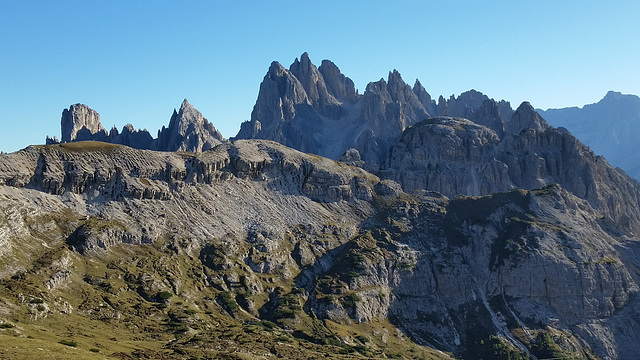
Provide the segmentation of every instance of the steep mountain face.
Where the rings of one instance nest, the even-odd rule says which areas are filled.
[[[337,159],[350,148],[356,148],[369,168],[376,169],[385,150],[406,127],[428,116],[428,112],[416,94],[402,79],[397,71],[391,72],[387,81],[382,80],[368,85],[364,95],[359,95],[352,81],[341,73],[334,63],[324,59],[319,69],[312,64],[307,53],[295,60],[288,70],[276,62],[272,64],[260,87],[260,91],[249,122],[243,123],[236,139],[258,138],[274,140],[299,150]],[[430,101],[429,95],[419,86],[426,102]]]
[[[165,151],[177,151],[200,152],[209,150],[224,141],[222,134],[197,110],[185,99],[182,104],[179,112],[174,111],[169,124],[168,128],[163,127],[158,133],[157,141],[154,145],[154,149]]]
[[[272,64],[260,87],[259,93],[250,121],[243,123],[235,139],[269,139],[302,151],[314,153],[338,160],[348,150],[357,151],[366,170],[377,171],[384,160],[390,147],[398,140],[405,129],[433,116],[442,115],[468,118],[477,123],[490,127],[501,137],[513,112],[508,102],[503,101],[497,102],[474,90],[461,94],[457,99],[453,96],[447,101],[441,96],[437,104],[417,79],[413,87],[405,83],[397,70],[390,72],[386,81],[382,79],[368,84],[363,95],[359,95],[352,81],[341,73],[337,66],[329,60],[324,60],[318,69],[312,64],[307,53],[295,60],[288,70],[277,62]]]
[[[157,152],[98,142],[78,142],[35,147],[0,157],[0,319],[2,324],[19,324],[14,335],[39,337],[38,325],[44,323],[76,338],[80,348],[116,349],[118,342],[109,336],[83,336],[101,327],[121,338],[143,340],[122,353],[157,358],[179,356],[222,357],[235,350],[251,356],[276,355],[297,358],[356,351],[367,357],[448,357],[425,346],[451,351],[462,358],[509,358],[528,352],[539,358],[567,356],[582,358],[632,358],[637,352],[640,266],[638,241],[604,213],[557,184],[533,191],[519,190],[451,200],[435,192],[404,193],[395,181],[381,179],[360,169],[263,140],[228,141],[202,153]],[[464,120],[441,118],[405,131],[405,138],[424,127],[438,124],[442,138],[463,138],[461,144],[473,150],[447,154],[452,162],[486,154],[485,146],[498,146],[499,138],[492,130]],[[541,142],[531,129],[521,132],[520,147]],[[396,328],[422,347],[398,335]]]
[[[101,124],[99,114],[95,111],[87,106],[82,104],[74,104],[76,105],[71,105],[69,109],[64,109],[61,118],[62,142],[80,141],[87,140],[94,138],[99,141],[106,141],[108,134]]]
[[[236,140],[228,142],[186,99],[155,138],[130,126],[106,133],[95,110],[76,104],[62,114],[63,142],[0,155],[0,345],[30,340],[62,358],[92,358],[97,352],[119,358],[308,358],[327,357],[408,358],[527,359],[531,358],[632,359],[638,355],[640,334],[640,184],[595,154],[563,128],[552,128],[526,101],[514,112],[506,101],[497,102],[474,90],[434,101],[418,80],[411,88],[395,70],[387,78],[369,84],[362,96],[335,64],[326,60],[317,68],[305,53],[287,69],[275,61],[265,76],[250,121],[243,124]],[[0,348],[0,357],[33,357],[27,344]],[[59,352],[70,341],[62,336],[78,341],[73,352]]]
[[[581,108],[574,107],[558,109],[538,110],[540,114],[554,126],[567,128],[573,134],[592,149],[595,153],[605,156],[612,165],[622,168],[635,179],[640,179],[640,163],[636,156],[630,156],[639,152],[637,140],[640,136],[640,130],[637,125],[640,121],[640,97],[633,95],[624,95],[619,92],[610,91],[598,103],[587,105]]]
[[[597,156],[565,130],[549,127],[528,103],[523,103],[513,115],[506,127],[506,132],[502,140],[493,130],[464,119],[454,118],[435,118],[422,122],[407,130],[399,142],[390,150],[389,155],[379,175],[399,182],[405,191],[410,192],[419,189],[438,191],[449,197],[463,195],[476,196],[514,189],[537,189],[556,182],[578,197],[586,200],[603,215],[613,220],[619,229],[632,234],[640,234],[640,191],[637,182],[622,172],[613,168],[602,158]]]
[[[47,137],[46,144],[51,145],[76,141],[98,141],[129,146],[138,149],[144,149],[164,151],[177,151],[200,152],[208,150],[225,141],[221,133],[197,110],[185,99],[182,104],[179,111],[174,110],[168,128],[163,127],[158,132],[158,136],[155,140],[147,130],[135,130],[131,123],[124,126],[121,133],[114,127],[108,134],[101,124],[99,114],[94,110],[83,104],[76,104],[63,111],[61,123],[62,139],[61,141]]]

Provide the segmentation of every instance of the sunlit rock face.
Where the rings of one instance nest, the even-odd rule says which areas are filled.
[[[537,110],[550,124],[556,127],[563,127],[567,129],[596,153],[603,156],[613,165],[621,168],[636,180],[640,179],[640,164],[638,157],[629,155],[638,153],[638,138],[640,138],[640,129],[637,125],[640,120],[640,98],[635,95],[629,95],[618,92],[609,91],[603,99],[594,104],[585,105],[581,108],[574,107],[557,109]]]
[[[63,111],[61,123],[62,138],[59,142],[56,138],[47,137],[46,144],[52,144],[67,143],[77,141],[97,141],[123,145],[138,149],[143,149],[165,151],[176,151],[199,152],[208,150],[225,141],[221,133],[196,109],[185,99],[182,104],[179,111],[174,110],[168,126],[158,130],[158,136],[155,140],[147,130],[137,130],[130,124],[125,125],[120,133],[114,126],[108,133],[102,126],[99,113],[83,104],[76,104]]]
[[[64,142],[78,141],[95,139],[101,141],[105,141],[108,134],[101,124],[99,114],[94,110],[83,104],[75,104],[64,110],[61,119],[61,128],[62,134],[61,141]]]

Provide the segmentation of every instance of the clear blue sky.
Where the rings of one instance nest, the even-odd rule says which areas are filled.
[[[261,82],[273,59],[287,67],[306,50],[317,66],[324,58],[334,61],[362,93],[368,82],[386,78],[389,71],[396,68],[410,85],[417,77],[432,96],[457,94],[473,88],[493,98],[509,100],[514,108],[525,99],[538,108],[578,106],[599,101],[609,89],[640,95],[640,1],[373,1],[57,1],[1,0],[0,5],[0,150],[11,151],[44,142],[45,135],[60,135],[60,116],[63,108],[78,102],[87,104],[100,113],[103,125],[108,129],[115,125],[120,129],[127,123],[153,132],[167,124],[173,110],[186,98],[227,137],[236,135],[242,120],[248,120]]]

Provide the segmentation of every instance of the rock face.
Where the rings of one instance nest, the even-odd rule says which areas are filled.
[[[397,71],[390,72],[388,79],[369,84],[364,94],[359,95],[352,81],[341,73],[337,66],[329,60],[324,60],[318,69],[312,64],[306,52],[299,59],[295,60],[288,70],[277,62],[272,64],[260,87],[260,91],[250,121],[242,124],[236,139],[259,138],[273,140],[302,151],[338,159],[350,148],[356,148],[370,169],[376,169],[389,146],[402,132],[405,128],[430,116],[416,93],[402,79]],[[430,97],[419,83],[417,89],[425,102],[429,103]]]
[[[224,141],[221,133],[197,110],[185,99],[182,104],[178,113],[174,112],[171,118],[168,129],[163,127],[158,133],[158,138],[154,149],[165,151],[179,151],[200,152],[209,150]]]
[[[70,105],[69,109],[64,109],[62,113],[61,124],[62,138],[62,142],[90,140],[94,139],[100,141],[106,141],[108,134],[101,124],[99,114],[88,106],[81,104]]]
[[[197,110],[185,99],[182,104],[179,111],[174,110],[168,128],[163,127],[158,132],[158,138],[154,139],[147,130],[137,130],[130,124],[125,125],[120,133],[115,127],[108,133],[101,124],[99,114],[94,110],[83,104],[76,104],[63,111],[62,118],[62,141],[47,136],[46,144],[50,145],[78,141],[98,141],[124,145],[138,149],[146,149],[164,151],[176,151],[199,152],[205,151],[225,141],[221,133]]]
[[[460,195],[479,196],[517,188],[534,190],[556,182],[578,197],[586,200],[603,215],[613,220],[621,230],[635,234],[640,233],[640,193],[637,183],[623,172],[613,168],[602,158],[597,156],[565,130],[549,127],[528,103],[523,103],[512,116],[512,121],[506,125],[507,131],[502,139],[492,130],[464,119],[454,118],[436,118],[422,122],[407,130],[399,142],[390,150],[389,155],[379,176],[397,181],[409,192],[419,189],[438,191],[449,197],[455,197]]]
[[[183,356],[218,358],[218,349],[229,347],[258,358],[270,353],[281,357],[302,358],[352,350],[376,358],[398,357],[388,350],[415,343],[426,347],[411,347],[411,358],[447,357],[425,348],[434,347],[468,359],[530,357],[537,358],[632,359],[640,352],[640,184],[609,164],[564,129],[551,128],[527,101],[513,111],[507,102],[497,102],[474,90],[435,102],[418,81],[410,88],[395,70],[387,78],[369,84],[363,94],[328,60],[316,69],[306,52],[287,69],[274,61],[265,76],[250,121],[243,124],[235,141],[225,141],[210,123],[185,100],[156,138],[131,126],[105,133],[95,112],[78,108],[75,135],[59,145],[35,146],[0,157],[0,324],[11,318],[20,319],[20,332],[48,315],[63,321],[70,312],[84,320],[63,330],[82,334],[84,322],[122,332],[112,321],[123,315],[136,329],[136,341],[172,340],[161,345]],[[283,355],[282,339],[301,338],[299,353]],[[107,142],[74,140],[105,135]],[[375,329],[363,335],[360,322]],[[237,327],[248,329],[243,334],[229,335]],[[151,358],[165,355],[144,353]]]
[[[352,81],[341,73],[337,66],[329,60],[324,60],[318,69],[312,64],[307,53],[295,60],[288,70],[277,62],[272,64],[260,87],[260,91],[252,113],[251,120],[242,124],[236,139],[269,139],[302,151],[313,153],[339,160],[348,149],[356,149],[361,156],[363,168],[376,172],[384,160],[390,147],[398,140],[405,129],[433,116],[442,115],[467,118],[479,124],[487,126],[502,137],[513,112],[508,102],[503,101],[497,102],[474,90],[461,94],[457,99],[452,95],[448,101],[441,97],[437,105],[417,79],[413,88],[404,82],[399,72],[395,70],[389,73],[387,80],[382,79],[368,84],[363,95],[359,95]]]
[[[596,154],[603,155],[613,165],[621,168],[636,179],[640,179],[640,163],[637,157],[628,155],[638,153],[639,149],[637,140],[640,136],[640,129],[637,125],[640,121],[640,97],[633,95],[625,95],[618,92],[609,91],[598,103],[587,105],[581,108],[576,107],[559,109],[537,110],[553,126],[566,128],[573,134],[592,149]]]
[[[512,350],[544,358],[549,346],[563,356],[631,358],[637,354],[640,331],[639,271],[640,243],[634,233],[639,222],[631,216],[625,224],[624,211],[637,205],[638,183],[618,184],[625,178],[565,132],[552,129],[525,129],[502,139],[491,129],[466,120],[446,117],[429,120],[406,130],[401,141],[409,158],[397,158],[406,174],[428,161],[438,161],[442,176],[464,189],[456,170],[494,157],[505,164],[501,174],[515,185],[541,178],[556,183],[537,190],[510,190],[482,196],[449,199],[438,193],[422,190],[407,194],[394,180],[382,180],[358,167],[300,152],[267,140],[228,141],[200,154],[149,151],[100,142],[77,142],[35,147],[0,157],[0,275],[7,287],[0,288],[3,299],[14,299],[9,289],[20,288],[51,303],[43,315],[70,310],[59,303],[76,301],[88,322],[97,311],[123,312],[134,323],[147,321],[137,308],[156,301],[161,291],[198,306],[219,298],[217,321],[234,317],[273,322],[310,342],[325,343],[333,334],[319,318],[349,326],[355,322],[390,321],[415,342],[455,353],[458,357],[492,356],[495,342]],[[370,355],[383,356],[385,334],[368,333]],[[113,254],[104,276],[86,273]],[[500,191],[489,181],[477,183],[482,192]],[[540,161],[551,155],[557,156],[553,166],[540,168]],[[47,291],[27,285],[41,275]],[[156,316],[172,316],[180,308],[170,307]],[[94,309],[89,307],[93,290],[99,293]],[[347,154],[348,161],[359,161],[355,149]],[[38,319],[20,321],[23,328]],[[333,339],[353,344],[355,338]],[[449,149],[439,154],[428,147]],[[40,256],[43,242],[49,255]],[[133,298],[138,305],[127,309]],[[108,287],[110,280],[122,285]],[[506,145],[513,154],[502,153]]]

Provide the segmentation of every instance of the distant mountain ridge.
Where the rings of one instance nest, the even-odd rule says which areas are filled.
[[[640,151],[640,97],[633,95],[623,94],[619,92],[609,91],[602,100],[594,104],[585,105],[581,108],[573,107],[543,110],[536,110],[553,126],[566,128],[573,134],[592,149],[597,154],[601,154],[613,165],[621,168],[636,179],[640,179],[640,159],[636,156]]]
[[[317,68],[305,53],[287,69],[273,61],[264,79],[250,121],[243,123],[237,139],[227,141],[186,99],[155,138],[128,125],[121,131],[103,129],[98,112],[80,103],[62,111],[62,143],[32,147],[0,156],[0,323],[0,339],[11,329],[15,340],[41,336],[43,320],[56,332],[76,333],[80,351],[93,345],[128,358],[223,358],[239,351],[253,357],[311,358],[323,354],[337,359],[355,351],[368,358],[451,358],[446,353],[434,353],[429,347],[450,351],[458,358],[527,359],[531,358],[634,359],[640,351],[640,184],[593,152],[565,129],[552,127],[525,101],[514,112],[508,102],[496,101],[475,90],[434,101],[418,80],[411,88],[396,71],[368,86],[363,94],[327,59]],[[98,326],[117,336],[79,336]],[[119,346],[129,338],[138,341],[127,351]]]
[[[163,126],[155,140],[147,130],[136,130],[130,123],[124,126],[121,133],[114,127],[108,133],[101,124],[99,113],[83,104],[75,104],[63,110],[61,121],[61,139],[47,137],[46,144],[55,144],[89,140],[129,146],[133,148],[164,151],[179,151],[200,152],[208,150],[225,141],[221,133],[197,110],[185,98],[178,112],[174,109],[168,127]]]
[[[361,96],[356,90],[353,81],[341,73],[337,66],[329,60],[323,60],[320,67],[316,67],[311,61],[307,53],[303,53],[300,58],[295,60],[288,70],[275,60],[271,65],[260,86],[260,91],[249,122],[243,123],[235,139],[267,139],[276,141],[301,151],[310,152],[337,160],[350,149],[349,156],[359,158],[365,169],[376,172],[384,161],[388,151],[405,129],[423,120],[440,115],[468,118],[477,123],[487,126],[502,135],[513,111],[507,101],[496,101],[475,90],[468,91],[456,98],[452,95],[447,101],[441,95],[436,103],[417,79],[413,87],[405,83],[398,71],[390,71],[387,79],[369,83]]]

